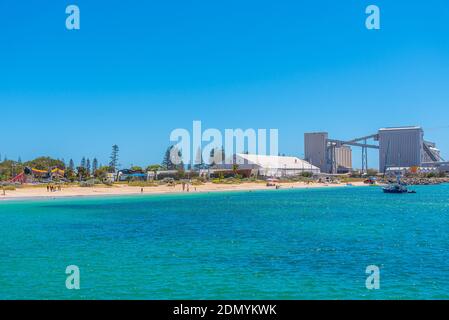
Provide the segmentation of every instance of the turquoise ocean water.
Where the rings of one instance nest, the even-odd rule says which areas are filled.
[[[0,299],[294,299],[380,299],[449,298],[449,185],[414,187],[418,194],[384,195],[378,187],[264,191],[200,194],[45,200],[0,203]],[[65,268],[69,265],[78,265],[81,272],[81,290],[67,290]],[[366,290],[365,267],[372,264],[380,266],[380,290]]]

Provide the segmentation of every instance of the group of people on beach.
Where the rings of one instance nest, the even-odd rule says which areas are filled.
[[[182,182],[182,188],[183,192],[185,191],[189,192],[190,190],[190,185],[188,183],[184,182]]]
[[[183,192],[190,192],[190,186],[191,184],[186,182],[182,182],[182,188]],[[194,187],[195,192],[196,191],[196,187]]]
[[[47,192],[50,192],[61,191],[62,189],[61,185],[47,185]]]
[[[191,184],[186,182],[182,182],[182,188],[183,192],[190,192],[190,186]],[[144,192],[144,188],[142,186],[140,190],[141,194],[145,193]],[[196,187],[194,187],[194,191],[196,191]]]

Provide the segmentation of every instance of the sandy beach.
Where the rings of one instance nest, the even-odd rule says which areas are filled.
[[[75,186],[63,187],[61,191],[48,192],[45,186],[24,186],[15,190],[6,190],[4,195],[0,189],[0,201],[5,200],[23,199],[46,198],[73,197],[106,196],[162,194],[179,193],[197,193],[231,191],[269,190],[275,190],[275,187],[268,187],[263,183],[249,182],[251,183],[231,184],[223,184],[207,183],[195,186],[190,186],[189,192],[182,190],[182,185],[170,186],[164,185],[143,187],[143,192],[141,187],[121,184],[110,186],[105,186],[83,187]],[[299,188],[319,188],[342,187],[349,187],[345,184],[332,184],[314,183],[306,184],[302,182],[292,182],[288,183],[280,183],[280,189]],[[365,184],[360,182],[354,182],[352,186],[361,186]]]

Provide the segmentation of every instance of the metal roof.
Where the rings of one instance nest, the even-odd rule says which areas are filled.
[[[399,127],[392,127],[382,128],[378,130],[380,131],[388,131],[405,130],[421,130],[423,129],[419,126],[403,126]]]
[[[250,164],[254,164],[259,166],[263,168],[282,169],[306,169],[319,170],[319,168],[315,166],[304,160],[300,159],[296,157],[284,156],[271,156],[267,155],[247,154],[236,154],[236,156],[241,158],[245,160]]]

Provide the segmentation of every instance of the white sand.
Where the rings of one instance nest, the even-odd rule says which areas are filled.
[[[13,191],[5,191],[5,196],[0,188],[0,200],[26,199],[41,198],[76,197],[93,196],[112,196],[125,195],[158,194],[181,193],[188,193],[182,190],[182,185],[170,186],[163,185],[159,186],[143,187],[143,194],[140,187],[117,184],[111,187],[104,186],[84,187],[73,186],[67,187],[63,187],[61,191],[48,192],[45,186],[24,186]],[[191,185],[189,193],[229,191],[264,190],[275,189],[275,187],[267,187],[265,183],[260,183],[250,182],[252,183],[230,184],[221,184],[207,183],[196,186]],[[297,182],[293,183],[280,183],[281,189],[296,188],[319,188],[342,187],[347,187],[347,184],[330,184],[316,183],[306,184],[302,182]],[[358,186],[365,185],[360,182],[356,182],[351,185]]]

